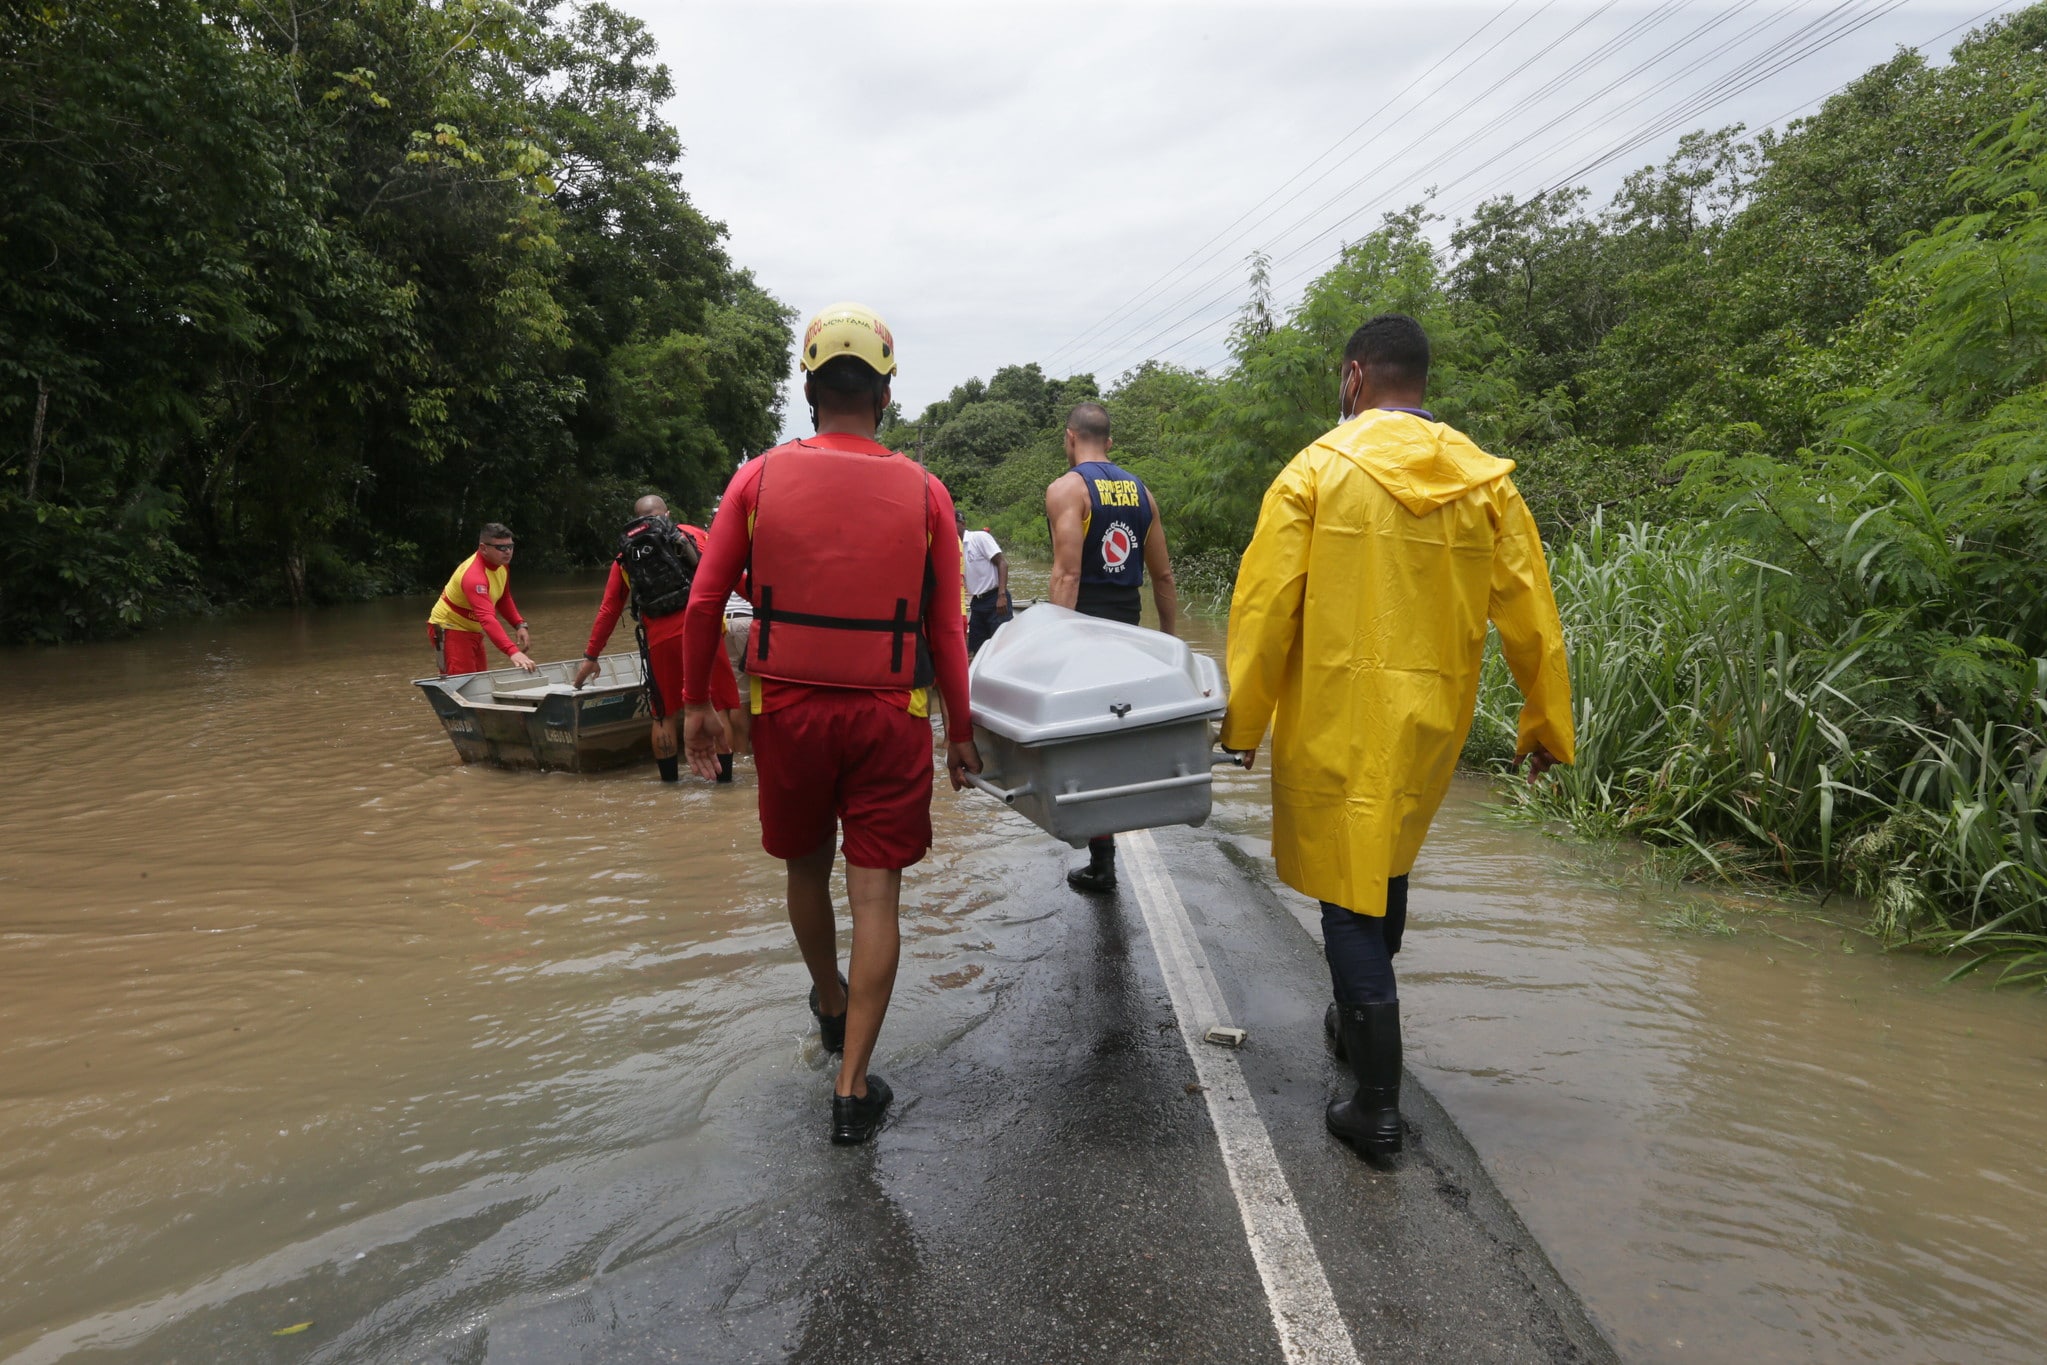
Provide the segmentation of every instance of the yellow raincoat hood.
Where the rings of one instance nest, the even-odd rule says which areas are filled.
[[[1402,412],[1371,410],[1332,430],[1316,442],[1361,467],[1410,513],[1421,517],[1485,484],[1507,477],[1516,466],[1514,461],[1487,454],[1456,429]]]
[[[1231,750],[1258,747],[1271,721],[1274,858],[1282,879],[1306,895],[1370,915],[1384,914],[1386,880],[1410,871],[1449,782],[1472,719],[1488,620],[1495,625],[1524,699],[1517,753],[1541,746],[1564,763],[1573,758],[1574,740],[1562,634],[1535,525],[1510,477],[1514,462],[1490,456],[1452,427],[1408,413],[1376,409],[1343,424],[1300,452],[1268,488],[1256,531],[1239,570],[1228,631],[1229,705],[1220,742]]]

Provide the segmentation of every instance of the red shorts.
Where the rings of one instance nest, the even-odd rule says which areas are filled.
[[[648,652],[652,675],[661,703],[661,715],[679,717],[683,706],[684,678],[684,645],[682,633],[678,631],[664,639],[648,639]],[[719,711],[738,709],[741,705],[736,679],[724,651],[720,649],[714,658],[709,686],[709,701]]]
[[[752,731],[763,845],[769,855],[787,860],[810,854],[832,837],[835,824],[843,827],[843,851],[848,865],[897,871],[919,861],[932,843],[933,740],[930,722],[868,691],[818,688],[788,706],[753,717]]]
[[[484,634],[476,631],[464,631],[428,625],[429,639],[433,638],[436,631],[441,632],[440,653],[441,664],[444,675],[466,674],[486,671],[489,667]]]

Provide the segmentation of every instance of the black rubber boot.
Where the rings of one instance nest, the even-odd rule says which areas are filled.
[[[858,1145],[870,1140],[880,1125],[884,1114],[892,1099],[892,1090],[882,1078],[870,1072],[866,1078],[868,1095],[862,1097],[833,1095],[831,1142],[835,1145]]]
[[[719,771],[716,782],[720,784],[730,784],[733,780],[733,756],[730,752],[717,755]]]
[[[1341,1006],[1338,1010],[1340,1036],[1358,1086],[1352,1097],[1329,1104],[1325,1116],[1329,1130],[1367,1158],[1383,1160],[1397,1155],[1402,1145],[1402,1125],[1398,1106],[1402,1064],[1398,1002]]]
[[[665,757],[656,757],[656,764],[662,783],[673,783],[679,781],[679,756],[673,755]]]
[[[1079,891],[1095,893],[1113,892],[1117,885],[1115,866],[1115,847],[1113,839],[1090,840],[1089,847],[1090,861],[1086,867],[1073,869],[1066,875],[1069,886]]]
[[[1348,1057],[1339,1023],[1339,1007],[1333,1000],[1326,1010],[1324,1019],[1325,1033],[1331,1048],[1332,1054],[1339,1063],[1347,1063]]]
[[[835,1016],[828,1016],[821,1013],[819,993],[814,985],[809,993],[809,1008],[818,1024],[821,1045],[826,1052],[837,1053],[843,1051],[847,1015],[843,1012]],[[838,973],[842,989],[850,989],[847,979],[843,973]]]

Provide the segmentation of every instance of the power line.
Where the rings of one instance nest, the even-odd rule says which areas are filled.
[[[1430,138],[1482,103],[1488,96],[1482,94],[1462,106],[1429,130],[1376,165],[1364,175],[1344,187],[1289,224],[1273,236],[1282,240],[1312,219],[1339,204],[1358,189],[1420,147]],[[1196,291],[1210,289],[1225,280],[1233,280],[1223,298],[1206,301],[1190,313],[1183,314],[1145,338],[1135,349],[1143,349],[1180,328],[1215,305],[1235,298],[1239,287],[1233,279],[1239,266],[1233,263],[1231,267],[1207,278],[1192,289],[1182,293],[1177,303],[1166,305],[1169,309],[1182,306]],[[1628,71],[1621,79],[1626,80],[1649,70],[1672,51],[1680,49],[1753,4],[1755,0],[1745,1],[1695,29],[1684,38]],[[1577,67],[1571,73],[1553,78],[1536,87],[1515,106],[1516,110],[1546,98],[1575,78]],[[1517,75],[1531,67],[1562,41],[1576,32],[1582,23],[1534,54],[1513,73]],[[1326,234],[1331,228],[1325,228],[1312,236],[1308,242],[1280,257],[1279,262],[1291,259]],[[1780,21],[1773,18],[1737,36],[1736,43],[1752,37]],[[1123,332],[1111,346],[1120,347],[1143,332],[1141,328]],[[1511,145],[1509,151],[1523,147],[1534,134],[1529,134]],[[1724,45],[1703,59],[1709,61],[1727,49]],[[1345,222],[1362,210],[1351,210],[1342,215]],[[1664,11],[1658,10],[1652,18],[1665,23]],[[1156,327],[1161,311],[1152,317],[1150,325]]]
[[[1461,173],[1450,185],[1462,183],[1502,160],[1529,142],[1572,118],[1628,82],[1632,78],[1753,5],[1758,0],[1745,0],[1660,51],[1634,70],[1623,74],[1540,126],[1529,131],[1520,142],[1503,149],[1479,164]],[[1608,121],[1651,98],[1656,92],[1652,89],[1603,111]],[[1726,41],[1698,60],[1700,66],[1718,57],[1757,31],[1753,29]],[[1567,137],[1561,145],[1567,145],[1571,139]]]
[[[1873,12],[1848,19],[1831,30],[1812,36],[1815,30],[1849,7],[1853,0],[1843,0],[1825,14],[1698,89],[1607,148],[1567,176],[1560,177],[1524,202],[1533,202],[1582,180],[1585,175],[1677,126],[1690,121],[1856,31],[1902,5],[1907,0],[1885,0]],[[1342,248],[1287,280],[1285,288],[1313,277],[1342,255]],[[1211,323],[1171,344],[1169,350],[1209,329]],[[1568,139],[1558,147],[1571,145],[1572,139]],[[1642,102],[1638,98],[1622,108]],[[1469,172],[1453,184],[1471,177]],[[1805,46],[1786,52],[1802,42]]]
[[[1901,5],[1904,0],[1890,0],[1872,12],[1833,22],[1849,5],[1845,1],[1814,19],[1691,92],[1606,148],[1569,175],[1544,189],[1549,194],[1683,121],[1693,119],[1856,31]],[[1154,360],[1205,334],[1227,318],[1207,321],[1146,356]],[[1229,295],[1204,304],[1145,341],[1146,347],[1217,305],[1236,297],[1234,288]],[[1324,269],[1342,254],[1341,247],[1306,272],[1287,281],[1283,289]],[[1293,259],[1314,244],[1328,229],[1279,259]],[[1582,133],[1551,148],[1551,153],[1587,140]],[[1517,142],[1508,152],[1516,151],[1539,132]],[[1768,24],[1751,29],[1746,37],[1767,30]],[[1459,183],[1476,173],[1476,167],[1451,183]],[[1641,103],[1644,96],[1628,102],[1622,109]]]
[[[1863,78],[1866,72],[1756,126],[1760,130],[1771,128],[1833,98]],[[1972,28],[1986,18],[2015,8],[2013,4],[1998,4],[1915,45],[1909,50],[1919,51],[1961,30]],[[2017,0],[2017,4],[2031,4],[2034,0]]]
[[[1713,107],[1794,65],[1900,7],[1907,0],[1886,0],[1868,14],[1827,35],[1813,40],[1803,49],[1779,59],[1774,65],[1748,78],[1736,87],[1714,97],[1697,112]],[[1550,193],[1565,184],[1575,182],[1591,172],[1697,115],[1689,109],[1675,112],[1647,131],[1625,138],[1580,167],[1538,193],[1537,197]]]
[[[1868,73],[1862,73],[1786,111],[1754,125],[1758,131],[1770,128],[1825,102],[1860,81]],[[1931,46],[1959,31],[1971,28],[1987,18],[2015,7],[2010,2],[1993,6],[1914,45],[1908,50],[1919,51]],[[1453,217],[1483,199],[1491,191],[1481,190],[1441,209],[1444,217]],[[1575,176],[1561,179],[1524,200],[1524,204],[1572,185]],[[1453,187],[1502,158],[1499,154],[1450,182]],[[1641,102],[1641,96],[1609,112],[1620,112]],[[1555,144],[1540,155],[1546,155],[1569,143],[1567,138],[1564,143]],[[2019,0],[2020,4],[2031,0]]]
[[[1315,169],[1321,162],[1367,127],[1515,7],[1521,0],[1511,0],[1457,45],[1296,172],[1149,285],[1080,334],[1046,355],[1041,363],[1049,369],[1056,358],[1084,342],[1087,338],[1124,317],[1131,308],[1139,306],[1172,278],[1206,263],[1213,255],[1201,255],[1229,234],[1285,189]],[[1547,0],[1540,8],[1493,43],[1457,73],[1461,76],[1558,1]],[[1299,191],[1273,209],[1274,213],[1298,196]],[[1341,165],[1355,155],[1354,151],[1335,163]],[[1233,242],[1243,234],[1228,238]]]
[[[1622,82],[1616,81],[1562,115],[1530,133],[1529,137],[1532,138],[1555,126],[1571,115],[1581,111],[1598,98],[1609,92]],[[1441,189],[1450,188],[1469,180],[1500,160],[1518,148],[1510,148],[1473,167],[1469,168],[1447,184],[1437,188]],[[1657,92],[1652,90],[1636,96],[1603,112],[1609,122],[1613,117],[1636,107],[1645,102]],[[1583,139],[1583,134],[1567,137],[1547,147],[1533,159],[1540,160]],[[1469,196],[1454,205],[1445,207],[1442,211],[1445,216],[1457,213],[1486,196],[1487,191],[1482,190]],[[1528,202],[1575,182],[1576,175],[1564,179],[1524,201]],[[1664,114],[1656,117],[1672,116],[1675,122],[1682,122],[1694,116],[1694,111],[1682,108],[1673,116],[1671,110],[1666,110]],[[1706,56],[1708,61],[1739,42],[1740,38],[1724,43]],[[1743,74],[1744,68],[1752,69],[1756,59],[1752,58],[1730,74],[1737,77]],[[1696,112],[1703,112],[1719,101],[1707,100],[1699,103]],[[1783,68],[1779,66],[1764,73],[1759,79],[1764,78]],[[1796,41],[1800,34],[1793,34],[1792,38],[1784,41]],[[1715,87],[1709,86],[1706,93],[1710,93]],[[1800,30],[1801,34],[1808,30]]]
[[[1487,99],[1489,90],[1478,94],[1410,142],[1399,152],[1290,224],[1276,235],[1282,238],[1379,173]],[[1589,14],[1533,53],[1498,83],[1503,85],[1519,76],[1616,4],[1618,0],[1607,0]],[[1096,349],[1112,353],[1151,323],[1140,323],[1137,327],[1125,330],[1115,340]],[[1195,287],[1189,293],[1212,287],[1216,280],[1235,272],[1234,264],[1218,276],[1211,277]],[[1148,339],[1138,347],[1150,344]],[[1168,328],[1181,325],[1177,321]]]

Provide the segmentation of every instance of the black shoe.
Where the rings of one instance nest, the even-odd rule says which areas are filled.
[[[821,1045],[826,1052],[836,1053],[843,1052],[847,1014],[843,1012],[835,1016],[826,1016],[821,1012],[819,994],[814,985],[809,993],[809,1007],[818,1024]],[[842,989],[849,989],[847,979],[843,973],[838,973]]]
[[[1331,1047],[1333,1057],[1340,1063],[1347,1063],[1348,1058],[1339,1024],[1339,1007],[1333,1000],[1325,1012],[1324,1024],[1326,1036]]]
[[[1069,870],[1066,878],[1068,885],[1079,891],[1093,893],[1108,893],[1117,890],[1117,881],[1113,866],[1106,868],[1089,866]]]
[[[866,1078],[868,1094],[864,1097],[833,1095],[831,1142],[835,1145],[858,1145],[870,1140],[880,1125],[884,1114],[892,1099],[892,1092],[885,1080],[870,1072]]]
[[[1369,1159],[1386,1161],[1400,1152],[1404,1138],[1398,1105],[1401,1074],[1401,1043],[1398,1002],[1341,1006],[1338,1010],[1339,1036],[1358,1085],[1352,1097],[1328,1105],[1325,1118],[1329,1131]]]
[[[1084,867],[1071,870],[1067,875],[1068,886],[1083,892],[1102,893],[1113,892],[1117,886],[1115,870],[1115,847],[1112,840],[1102,839],[1089,842],[1089,863]]]

